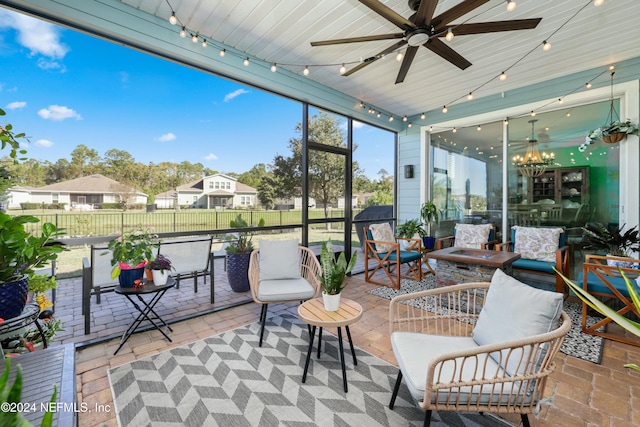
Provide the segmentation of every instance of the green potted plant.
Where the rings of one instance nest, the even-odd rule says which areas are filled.
[[[431,234],[431,227],[432,223],[438,223],[439,219],[438,210],[435,204],[431,201],[426,201],[428,202],[423,203],[420,210],[420,216],[423,222],[427,226],[426,236],[423,237],[423,243],[426,249],[433,249],[435,245],[436,238]]]
[[[585,138],[585,145],[587,146],[599,140],[602,140],[607,143],[613,143],[618,142],[625,138],[628,135],[639,135],[639,127],[635,124],[631,123],[630,119],[626,119],[625,121],[621,121],[617,120],[590,131]]]
[[[396,236],[400,238],[405,238],[409,239],[414,237],[417,234],[421,238],[426,237],[426,231],[422,225],[421,221],[418,219],[410,219],[401,224],[396,227]]]
[[[346,260],[345,253],[341,252],[337,259],[334,254],[331,240],[323,242],[320,258],[321,268],[321,275],[317,277],[323,286],[323,301],[326,311],[337,311],[340,304],[340,294],[346,285],[344,281],[345,277],[355,266],[357,255],[356,251],[354,251],[348,264]]]
[[[250,288],[248,274],[250,255],[254,248],[252,241],[255,232],[251,231],[239,231],[251,227],[239,213],[234,220],[229,221],[232,228],[239,229],[237,236],[229,237],[228,244],[225,249],[227,253],[227,273],[229,284],[233,291],[238,292],[247,292]],[[264,226],[265,222],[261,217],[257,226]]]
[[[141,280],[144,273],[146,262],[155,259],[155,252],[159,246],[158,236],[152,233],[149,227],[145,229],[140,229],[128,234],[124,234],[109,242],[108,247],[109,251],[103,253],[102,255],[111,254],[112,275],[112,279],[119,278],[120,287],[133,287],[137,281]]]
[[[60,242],[56,242],[55,239],[62,236],[63,230],[50,223],[43,223],[38,237],[25,230],[25,225],[40,222],[38,218],[26,215],[17,216],[13,217],[0,211],[0,318],[6,319],[18,316],[22,312],[27,299],[29,278],[34,275],[36,269],[44,267],[57,258],[58,254],[66,249]]]
[[[603,250],[610,256],[628,257],[631,252],[640,250],[640,240],[638,228],[639,227],[635,226],[623,232],[625,225],[609,228],[600,223],[589,223],[582,227],[585,246],[586,249]],[[608,260],[611,262],[620,263],[619,261]]]
[[[152,278],[154,285],[159,286],[165,285],[169,276],[170,271],[175,269],[172,265],[170,259],[165,256],[161,254],[157,254],[159,255],[154,259],[146,263],[145,268],[152,271]]]

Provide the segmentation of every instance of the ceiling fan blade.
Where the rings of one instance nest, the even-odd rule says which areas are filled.
[[[422,0],[417,11],[412,20],[418,26],[427,26],[431,25],[431,21],[437,5],[438,0]]]
[[[375,55],[371,57],[366,59],[362,62],[353,68],[344,73],[343,76],[348,76],[358,71],[383,57],[401,47],[407,43],[405,40],[401,40]]]
[[[465,0],[452,8],[433,18],[431,23],[438,31],[442,27],[448,25],[449,23],[473,10],[486,3],[491,0]]]
[[[395,83],[397,84],[403,82],[407,74],[417,52],[419,46],[409,46],[405,53],[404,58]]]
[[[404,37],[404,33],[395,33],[391,34],[376,35],[359,37],[328,40],[323,41],[311,42],[311,46],[321,46],[352,43],[373,41],[380,40],[388,40],[402,38]]]
[[[461,35],[466,35],[486,33],[509,31],[529,29],[536,28],[541,21],[542,18],[536,18],[534,19],[528,19],[504,21],[498,21],[478,23],[464,24],[456,26],[453,30],[456,36]],[[445,36],[445,30],[440,33]]]
[[[403,30],[415,28],[415,24],[409,20],[405,18],[393,10],[377,0],[358,0],[363,4],[398,27]]]
[[[460,55],[451,48],[444,42],[437,38],[430,38],[423,46],[440,56],[444,59],[455,65],[463,70],[467,68],[472,65],[469,61]]]

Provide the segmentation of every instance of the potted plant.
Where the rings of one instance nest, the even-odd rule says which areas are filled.
[[[145,268],[152,272],[152,278],[154,285],[159,286],[165,285],[169,276],[169,272],[174,269],[169,258],[159,253],[156,258],[146,263]]]
[[[52,316],[53,312],[49,308],[53,306],[53,305],[48,299],[45,292],[51,289],[55,289],[57,285],[57,281],[55,276],[50,276],[38,274],[34,274],[29,277],[28,284],[28,292],[34,302],[35,301],[40,307],[40,312],[41,310],[40,318],[48,318]]]
[[[111,253],[112,279],[119,278],[120,287],[133,287],[137,281],[142,280],[145,264],[155,258],[154,252],[159,246],[158,235],[151,233],[151,229],[147,228],[145,230],[139,229],[129,234],[123,235],[115,239],[110,241],[108,245],[109,251],[102,254],[105,255]]]
[[[414,237],[417,234],[420,238],[424,238],[427,234],[419,219],[410,219],[396,227],[396,236],[400,238],[405,238],[409,239]]]
[[[334,254],[331,240],[323,242],[320,255],[321,271],[322,274],[318,277],[323,286],[323,301],[326,311],[337,311],[340,304],[340,294],[346,285],[344,281],[345,277],[353,268],[356,262],[357,254],[354,250],[348,265],[346,260],[345,253],[341,252],[337,259]]]
[[[229,284],[233,291],[238,292],[244,292],[249,291],[250,287],[248,277],[249,262],[251,253],[254,248],[252,241],[253,235],[256,233],[252,231],[238,231],[237,237],[233,236],[228,239],[229,244],[225,249],[227,253],[227,273]],[[244,229],[251,227],[242,217],[239,213],[235,219],[231,220],[230,224],[231,228]],[[264,226],[265,222],[262,217],[258,224],[259,227]]]
[[[435,204],[431,201],[426,201],[428,202],[423,203],[420,210],[420,215],[423,222],[426,225],[427,229],[426,235],[423,238],[423,242],[426,249],[432,249],[435,247],[435,243],[436,239],[431,233],[431,223],[438,223],[439,219],[438,210]]]
[[[53,240],[63,235],[63,230],[50,223],[43,223],[38,237],[25,230],[25,224],[38,223],[39,219],[33,216],[23,215],[13,217],[0,211],[0,318],[6,319],[18,316],[22,311],[26,303],[28,292],[28,282],[30,277],[34,275],[35,270],[43,267],[57,258],[58,254],[66,249],[61,243]]]
[[[631,252],[640,250],[640,241],[638,227],[636,226],[623,232],[624,226],[612,228],[608,228],[604,225],[600,223],[589,223],[584,227],[582,227],[584,239],[585,249],[604,250],[611,256],[628,257]],[[610,262],[618,263],[620,262],[611,260]]]
[[[638,126],[630,121],[630,119],[626,119],[625,121],[621,121],[617,120],[590,131],[585,138],[585,143],[580,146],[579,149],[582,153],[591,144],[599,140],[603,140],[606,143],[613,143],[618,142],[625,138],[628,135],[639,135],[639,130]]]

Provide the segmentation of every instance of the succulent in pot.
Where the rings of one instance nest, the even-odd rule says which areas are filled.
[[[340,304],[340,295],[342,291],[346,286],[345,277],[352,270],[355,265],[358,252],[354,251],[348,264],[344,252],[341,252],[336,259],[332,246],[331,240],[322,243],[320,259],[321,267],[321,275],[317,276],[323,287],[323,303],[327,311],[337,311]]]

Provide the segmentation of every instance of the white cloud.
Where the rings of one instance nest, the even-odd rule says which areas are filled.
[[[81,121],[82,117],[75,111],[65,106],[51,105],[47,108],[44,108],[38,111],[38,115],[42,118],[48,120],[57,121],[61,121],[70,118],[74,118]]]
[[[37,62],[37,66],[40,68],[44,70],[59,70],[62,72],[66,72],[66,67],[58,61],[54,61],[48,60],[44,58],[39,58]]]
[[[47,148],[53,146],[54,144],[53,142],[45,139],[41,139],[35,142],[35,146]]]
[[[27,103],[23,101],[15,101],[17,102],[12,102],[7,105],[6,108],[6,109],[11,110],[20,109],[26,107]]]
[[[165,134],[164,134],[157,138],[158,141],[165,142],[172,141],[176,139],[176,135],[174,133],[170,132]]]
[[[18,42],[22,45],[30,49],[32,55],[40,54],[55,59],[62,59],[70,49],[60,41],[60,30],[52,24],[18,13],[5,10],[0,12],[0,27],[10,27],[15,29],[18,33]]]
[[[225,96],[224,101],[226,103],[243,94],[245,94],[249,93],[249,91],[245,89],[239,89],[230,93]]]
[[[204,159],[208,161],[212,161],[218,159],[218,158],[215,154],[211,153],[204,157]]]

